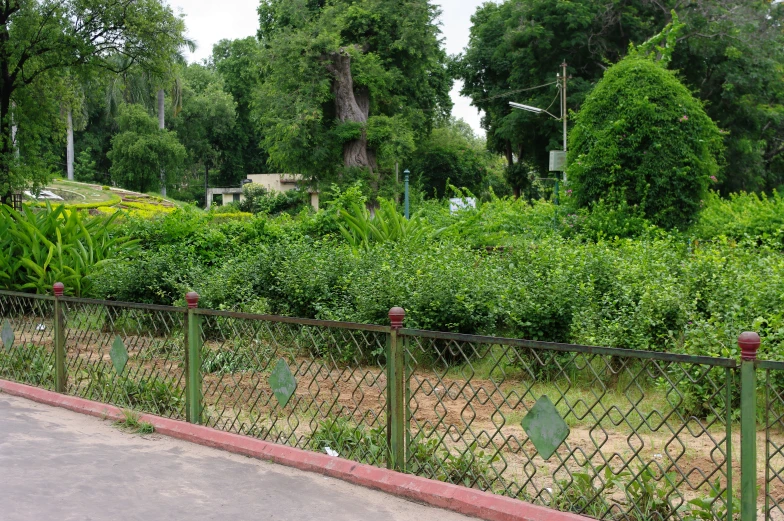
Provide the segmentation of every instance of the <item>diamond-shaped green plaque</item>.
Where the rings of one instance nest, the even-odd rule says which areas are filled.
[[[285,360],[281,358],[276,365],[270,376],[269,380],[270,386],[281,407],[285,407],[296,389],[297,383],[292,374]]]
[[[12,346],[15,338],[13,330],[11,328],[9,321],[6,319],[3,323],[2,329],[0,331],[0,339],[3,345],[6,349],[10,349]]]
[[[117,374],[121,374],[125,367],[129,358],[127,350],[120,336],[116,336],[115,341],[114,341],[109,353],[114,367]]]
[[[547,396],[542,396],[521,422],[523,428],[542,458],[548,460],[569,435],[570,429],[561,417],[554,405]]]

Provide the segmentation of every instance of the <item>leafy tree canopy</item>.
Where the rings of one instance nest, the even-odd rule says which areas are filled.
[[[509,100],[548,109],[558,115],[558,87],[554,84],[561,64],[564,60],[568,63],[568,73],[573,76],[568,87],[569,108],[578,106],[607,67],[608,62],[617,61],[623,54],[631,39],[643,40],[655,25],[655,19],[639,15],[631,2],[607,2],[603,0],[508,0],[499,4],[487,3],[478,9],[473,17],[469,45],[458,66],[459,75],[464,81],[463,94],[472,98],[473,105],[484,111],[483,127],[487,130],[488,148],[506,156],[510,183],[519,191],[526,188],[529,182],[528,173],[533,169],[546,174],[548,150],[562,150],[561,123],[546,116],[510,109]]]
[[[460,188],[466,188],[475,194],[480,194],[488,185],[496,157],[487,152],[484,141],[476,137],[468,124],[461,120],[450,120],[435,128],[429,137],[421,142],[411,162],[411,170],[416,180],[420,182],[425,194],[429,196],[442,197],[447,193],[447,183]]]
[[[259,34],[264,56],[261,86],[255,99],[256,117],[264,133],[263,143],[275,168],[309,175],[322,181],[348,170],[360,170],[377,189],[384,180],[380,174],[413,149],[413,137],[426,135],[438,119],[445,116],[451,108],[449,93],[451,81],[436,22],[439,10],[427,0],[262,0],[259,10],[261,24]]]
[[[670,67],[705,104],[706,113],[725,131],[726,167],[719,175],[719,188],[725,192],[737,190],[770,190],[784,183],[784,102],[784,76],[778,73],[784,63],[783,3],[766,0],[523,0],[506,0],[499,4],[486,3],[475,12],[468,49],[459,61],[458,74],[464,81],[463,94],[471,97],[474,105],[486,113],[482,124],[488,133],[488,148],[506,155],[511,183],[519,190],[526,187],[531,166],[540,174],[546,173],[547,151],[561,148],[561,123],[545,116],[510,109],[509,100],[545,108],[549,106],[557,94],[556,87],[534,88],[554,81],[560,63],[565,60],[569,66],[568,109],[577,110],[607,67],[625,57],[630,42],[644,42],[672,21],[672,10],[676,10],[686,27],[675,39],[679,43],[672,54]]]
[[[216,183],[220,186],[236,186],[249,174],[268,173],[266,151],[260,147],[263,136],[253,121],[251,109],[255,92],[261,80],[263,58],[261,45],[254,36],[243,39],[231,40],[221,40],[213,49],[212,62],[223,80],[225,90],[231,94],[236,105],[237,123],[227,147],[223,151],[223,158]]]
[[[181,182],[182,187],[193,187],[191,193],[199,196],[192,197],[202,202],[205,192],[205,176],[208,180],[210,171],[221,167],[227,155],[233,151],[232,141],[236,136],[236,105],[231,95],[224,90],[224,81],[213,68],[193,63],[184,71],[182,93],[182,108],[176,117],[171,119],[171,126],[188,152],[187,161],[188,177]]]
[[[86,74],[95,69],[118,71],[116,56],[126,56],[126,67],[139,62],[152,69],[164,69],[167,61],[182,40],[183,21],[159,0],[9,0],[0,5],[0,200],[6,202],[12,190],[44,179],[50,168],[44,152],[53,132],[61,125],[53,109],[67,93],[63,78],[75,74]],[[17,141],[12,138],[14,125],[18,127]]]
[[[110,173],[113,181],[124,187],[142,192],[157,191],[161,181],[160,172],[165,172],[167,183],[177,179],[178,174],[182,171],[187,154],[185,147],[179,142],[175,133],[165,129],[160,131],[157,119],[149,114],[144,107],[132,103],[120,107],[119,124],[119,133],[112,138],[112,148],[107,155],[112,162]]]

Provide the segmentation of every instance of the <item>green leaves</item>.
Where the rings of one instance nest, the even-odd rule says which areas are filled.
[[[646,219],[666,229],[685,229],[694,220],[711,181],[717,175],[723,144],[718,128],[705,112],[702,105],[672,73],[645,56],[633,54],[610,68],[585,101],[578,116],[570,139],[568,172],[577,205],[584,208],[604,201],[612,207],[638,209]]]
[[[185,147],[179,142],[176,133],[166,130],[158,130],[156,120],[140,105],[122,105],[120,116],[120,133],[112,138],[112,148],[108,155],[112,162],[110,173],[113,179],[122,186],[144,192],[158,189],[161,182],[161,171],[169,179],[173,179],[176,174],[182,170],[187,154]]]
[[[348,211],[341,208],[340,213],[343,223],[338,223],[339,230],[355,252],[362,250],[368,250],[373,244],[389,242],[398,242],[402,241],[413,242],[422,241],[431,230],[429,226],[421,220],[420,215],[413,215],[409,221],[399,212],[392,201],[379,198],[380,206],[372,218],[368,209],[356,203],[350,204]]]
[[[50,293],[54,282],[64,282],[67,291],[76,295],[89,293],[95,272],[108,262],[128,254],[136,247],[138,241],[113,235],[115,215],[108,218],[98,217],[85,220],[80,212],[67,210],[61,205],[53,208],[48,204],[45,210],[34,211],[26,205],[21,213],[7,207],[0,207],[0,273],[0,287],[20,291],[32,291],[38,293]]]

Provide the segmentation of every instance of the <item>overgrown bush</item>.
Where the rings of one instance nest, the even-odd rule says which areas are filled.
[[[216,221],[210,214],[186,209],[149,222],[127,217],[122,231],[142,240],[145,247],[133,263],[108,266],[102,277],[101,295],[115,299],[164,304],[181,303],[186,290],[199,291],[203,307],[384,324],[390,307],[404,306],[407,326],[477,334],[496,334],[540,340],[723,356],[737,356],[736,337],[741,330],[754,329],[763,335],[762,358],[783,358],[784,331],[784,273],[780,253],[755,240],[744,242],[718,237],[713,240],[689,240],[691,235],[669,233],[641,220],[637,234],[612,223],[622,210],[596,205],[590,213],[576,213],[592,224],[567,225],[574,212],[545,203],[506,199],[481,203],[477,209],[451,214],[443,202],[432,201],[417,203],[417,210],[432,229],[442,231],[429,240],[417,242],[375,242],[356,250],[333,229],[313,223],[332,222],[338,205],[317,214],[272,217],[260,215],[248,220]],[[354,355],[325,344],[313,348],[349,361]],[[491,249],[485,248],[482,239],[492,236]]]
[[[250,183],[243,186],[243,194],[244,198],[238,205],[240,211],[256,214],[261,213],[269,215],[274,215],[283,212],[293,212],[295,213],[308,204],[307,199],[308,195],[306,191],[297,189],[284,192],[271,192],[261,185]]]
[[[707,240],[725,237],[745,245],[754,246],[765,246],[784,251],[784,194],[775,191],[771,196],[743,193],[730,195],[728,199],[722,198],[714,191],[706,196],[700,218],[691,231],[696,238]]]
[[[583,103],[570,136],[568,174],[578,207],[588,207],[603,201],[613,206],[625,205],[639,210],[643,216],[655,224],[667,229],[684,228],[693,222],[712,179],[717,178],[722,147],[722,137],[717,126],[706,114],[701,104],[676,77],[653,59],[633,53],[607,70],[603,78]]]

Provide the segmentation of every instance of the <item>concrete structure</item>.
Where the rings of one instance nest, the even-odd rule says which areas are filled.
[[[240,202],[244,199],[242,195],[242,188],[209,188],[207,191],[207,196],[206,207],[210,208],[213,204],[216,195],[221,195],[222,199],[220,205],[225,206],[233,202]]]
[[[296,189],[298,185],[302,180],[302,176],[298,174],[252,174],[247,176],[247,180],[243,184],[252,183],[262,186],[271,192],[285,192]],[[224,206],[234,202],[240,202],[244,199],[242,187],[238,188],[211,188],[207,190],[207,208],[211,207],[216,195],[222,195],[222,205]],[[309,189],[311,207],[312,206],[317,212],[319,208],[319,194],[316,190]]]

